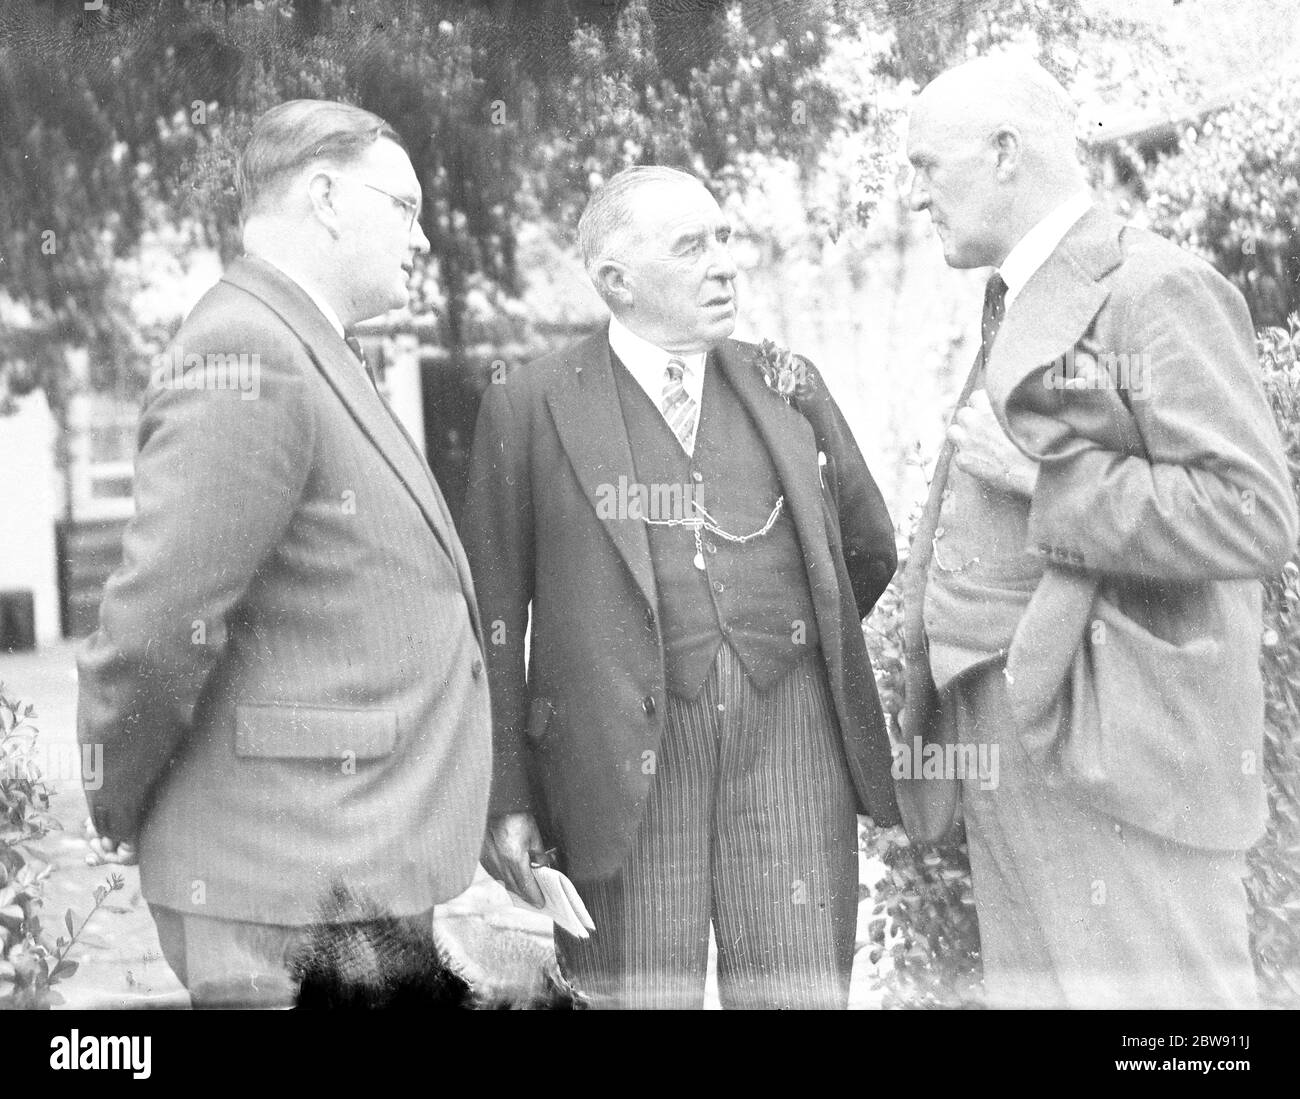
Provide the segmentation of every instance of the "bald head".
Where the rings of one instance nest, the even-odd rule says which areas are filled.
[[[1024,233],[1061,202],[1087,187],[1077,153],[1075,105],[1063,87],[1037,63],[1012,57],[978,58],[941,74],[921,91],[914,104],[909,129],[908,155],[918,173],[911,200],[914,210],[929,210],[945,246],[947,262],[958,267],[997,265]]]
[[[920,113],[942,125],[960,129],[971,137],[993,137],[1001,127],[1015,128],[1026,153],[1030,153],[1046,167],[1068,174],[1078,171],[1075,132],[1078,109],[1062,85],[1038,64],[1020,58],[978,58],[943,73],[923,89],[917,100],[914,117]]]

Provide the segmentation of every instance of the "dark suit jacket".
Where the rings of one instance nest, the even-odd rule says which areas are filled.
[[[1048,567],[1021,619],[1008,661],[1009,691],[1029,750],[1049,766],[1064,750],[1075,762],[1062,779],[1076,795],[1115,816],[1177,841],[1207,848],[1243,848],[1262,831],[1266,810],[1261,782],[1263,698],[1259,669],[1261,579],[1276,573],[1295,547],[1298,514],[1278,433],[1261,385],[1250,319],[1241,295],[1206,262],[1095,207],[1075,225],[1009,308],[988,363],[987,386],[992,406],[1013,441],[1041,464],[1029,512],[1029,547]],[[1074,723],[1060,728],[1048,704],[1065,702],[1074,653],[1085,642],[1120,703],[1107,713],[1074,711]],[[1121,382],[1129,383],[1068,392],[1059,382],[1095,365]]]
[[[495,738],[492,814],[531,810],[575,877],[588,879],[613,874],[622,863],[638,826],[652,778],[643,764],[646,751],[657,751],[666,718],[664,655],[655,578],[644,524],[598,518],[601,487],[636,478],[615,384],[606,334],[602,332],[488,387],[476,429],[463,534],[474,572],[487,636]],[[820,378],[799,412],[764,385],[751,345],[729,340],[710,356],[707,369],[724,370],[769,449],[800,539],[849,767],[864,810],[886,825],[896,820],[888,739],[860,626],[896,568],[894,533],[885,505],[837,407]],[[532,638],[525,675],[525,637],[531,607]]]
[[[490,707],[468,564],[433,476],[330,323],[299,288],[270,265],[248,257],[236,262],[186,319],[174,343],[181,354],[238,353],[256,357],[256,398],[212,388],[152,387],[141,416],[135,483],[136,512],[125,533],[123,563],[105,587],[98,630],[80,653],[79,739],[104,745],[104,785],[86,792],[97,828],[114,838],[139,841],[143,891],[149,901],[194,913],[281,924],[310,922],[334,878],[400,914],[421,912],[468,886],[480,851],[490,776]]]

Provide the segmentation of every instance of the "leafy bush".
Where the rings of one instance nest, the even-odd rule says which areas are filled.
[[[862,845],[879,856],[887,873],[874,889],[875,903],[869,928],[872,963],[882,962],[881,977],[884,1007],[951,1007],[979,1005],[982,995],[979,937],[964,830],[959,824],[950,839],[939,845],[913,845],[901,827],[886,829],[869,826]],[[898,738],[904,688],[902,632],[903,618],[900,582],[906,563],[906,549],[900,551],[900,570],[868,619],[865,634],[890,735]]]
[[[1266,834],[1248,855],[1251,874],[1246,883],[1250,901],[1252,947],[1262,1000],[1269,1006],[1300,1008],[1300,567],[1300,547],[1279,576],[1266,583],[1262,664],[1266,695],[1264,765],[1270,812]],[[1296,494],[1300,500],[1300,317],[1292,314],[1287,328],[1265,328],[1258,337],[1266,390],[1281,431]]]
[[[1300,308],[1300,78],[1277,72],[1275,78],[1232,103],[1231,108],[1208,115],[1185,139],[1177,154],[1161,160],[1143,180],[1152,227],[1166,236],[1199,252],[1236,285],[1248,301],[1256,326],[1282,325],[1288,315]]]
[[[0,1008],[45,1009],[63,1002],[52,986],[75,973],[79,964],[69,957],[83,929],[108,895],[124,887],[124,879],[116,874],[96,889],[93,909],[78,929],[71,909],[63,914],[66,933],[52,940],[43,930],[39,914],[43,887],[53,868],[30,855],[26,847],[60,825],[49,811],[52,790],[42,777],[35,752],[38,732],[33,704],[9,699],[0,686]]]

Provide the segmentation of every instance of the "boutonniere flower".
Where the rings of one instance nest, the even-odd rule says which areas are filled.
[[[808,362],[788,349],[780,346],[770,340],[765,339],[759,344],[758,364],[767,386],[790,405],[792,399],[804,399],[811,395],[815,384]]]

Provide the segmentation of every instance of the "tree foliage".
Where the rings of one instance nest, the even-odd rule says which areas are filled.
[[[422,218],[433,247],[413,310],[435,316],[440,340],[453,349],[465,342],[466,304],[471,292],[509,297],[518,291],[516,244],[525,179],[539,179],[535,197],[545,211],[570,219],[598,173],[639,161],[677,162],[723,177],[730,159],[749,148],[807,159],[839,115],[833,91],[810,75],[825,50],[825,4],[682,4],[653,0],[617,5],[568,0],[535,3],[281,0],[218,4],[187,0],[134,0],[83,14],[77,5],[11,4],[0,12],[0,360],[19,365],[26,384],[46,384],[56,408],[62,400],[65,347],[92,348],[92,382],[103,384],[137,369],[145,351],[132,322],[130,297],[115,288],[121,266],[155,225],[180,223],[228,258],[238,247],[233,188],[233,163],[256,115],[284,98],[320,97],[350,100],[392,121],[409,147],[426,196]]]
[[[1243,292],[1258,326],[1283,327],[1288,316],[1300,309],[1300,76],[1281,72],[1266,83],[1259,83],[1228,109],[1212,113],[1190,129],[1175,154],[1160,161],[1143,181],[1153,229],[1203,254]]]

